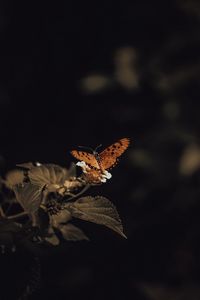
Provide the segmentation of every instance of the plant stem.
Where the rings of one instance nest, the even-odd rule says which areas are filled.
[[[14,215],[8,216],[7,215],[7,219],[12,220],[18,219],[22,217],[27,215],[27,213],[26,212],[22,212]]]
[[[4,212],[3,211],[2,207],[0,205],[0,215],[3,217],[5,217],[10,220],[16,220],[27,215],[28,215],[27,212],[24,211],[13,215],[9,216],[6,217]],[[79,193],[74,195],[67,199],[66,198],[67,203],[69,201],[71,201],[79,197],[85,192],[89,189],[90,185],[91,184],[87,184]]]
[[[1,217],[3,217],[4,219],[5,215],[5,214],[2,207],[0,205],[0,213]]]
[[[89,189],[90,185],[91,184],[87,184],[79,193],[65,200],[67,201],[67,202],[75,199],[83,194],[83,193]]]

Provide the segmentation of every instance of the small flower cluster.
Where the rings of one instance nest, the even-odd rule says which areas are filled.
[[[76,163],[77,166],[81,167],[87,181],[93,183],[106,183],[106,181],[112,177],[112,174],[110,173],[106,170],[102,171],[99,169],[93,169],[83,161],[81,161]]]

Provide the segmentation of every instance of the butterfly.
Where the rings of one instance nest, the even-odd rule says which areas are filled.
[[[120,157],[128,147],[130,143],[130,139],[128,138],[122,138],[105,149],[102,152],[98,153],[97,150],[98,147],[91,153],[83,151],[72,150],[71,153],[75,158],[86,163],[89,167],[95,170],[103,172],[115,166],[118,161],[118,157]]]

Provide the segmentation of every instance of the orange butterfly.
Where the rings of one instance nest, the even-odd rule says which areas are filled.
[[[120,157],[128,147],[130,143],[130,139],[128,138],[123,138],[111,145],[101,152],[99,153],[96,151],[98,147],[94,150],[93,151],[92,149],[93,153],[90,153],[82,151],[72,150],[71,153],[75,158],[81,161],[84,161],[91,168],[102,172],[102,173],[116,165],[117,161],[118,161],[118,157]]]

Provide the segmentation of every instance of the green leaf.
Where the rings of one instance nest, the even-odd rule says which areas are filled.
[[[60,244],[60,242],[58,238],[55,234],[53,234],[49,237],[46,237],[45,239],[46,241],[54,246],[56,246]]]
[[[59,228],[60,224],[62,224],[66,223],[70,220],[71,220],[72,217],[70,211],[66,209],[62,209],[64,210],[61,210],[58,214],[52,215],[52,226],[58,228]]]
[[[57,186],[63,185],[64,181],[68,178],[68,171],[64,168],[61,167],[57,165],[51,164],[45,164],[47,165],[43,165],[32,168],[29,171],[29,178],[32,184],[40,186],[40,187],[46,185],[59,185]]]
[[[59,226],[59,230],[60,230],[62,234],[64,239],[70,241],[76,241],[85,240],[89,240],[89,238],[85,235],[83,231],[77,227],[71,224],[64,224],[66,225],[61,225]]]
[[[15,185],[23,183],[24,179],[24,175],[23,171],[15,169],[10,171],[6,174],[6,178],[5,183],[8,188],[13,189],[13,188]]]
[[[42,191],[43,187],[39,188],[39,187],[30,183],[25,183],[27,184],[21,184],[14,186],[14,188],[13,189],[17,200],[21,205],[27,213],[32,214],[36,212],[38,210],[42,200]]]
[[[45,238],[46,241],[51,244],[55,246],[59,245],[60,242],[54,231],[52,227],[50,225],[48,232],[48,236],[46,237]]]
[[[68,172],[70,177],[76,177],[76,164],[75,163],[71,163],[70,168],[69,166]]]
[[[125,238],[126,238],[125,234],[123,233],[123,229],[121,221],[118,213],[115,207],[107,198],[99,196],[95,197],[87,196],[89,197],[85,197],[81,198],[73,203],[68,204],[68,208],[71,212],[72,216],[83,220],[92,222],[103,225],[113,230]]]
[[[31,169],[35,167],[33,163],[32,162],[28,162],[28,163],[17,164],[16,166],[24,169]]]

